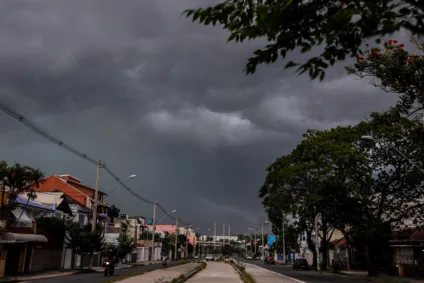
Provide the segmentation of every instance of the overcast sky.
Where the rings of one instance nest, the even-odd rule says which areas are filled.
[[[370,112],[383,110],[394,103],[396,97],[379,91],[367,83],[348,76],[342,67],[352,63],[348,61],[328,70],[326,82],[311,82],[307,76],[297,77],[290,71],[283,71],[282,64],[260,67],[254,76],[245,76],[242,71],[246,60],[255,48],[262,46],[263,42],[246,43],[242,45],[226,44],[226,33],[218,27],[203,27],[179,16],[185,8],[202,6],[215,0],[158,0],[154,1],[126,0],[49,0],[2,0],[0,6],[0,99],[51,133],[84,152],[105,161],[121,177],[138,174],[137,178],[125,182],[145,198],[158,201],[169,210],[177,209],[175,215],[205,231],[216,221],[219,231],[223,223],[230,224],[234,232],[244,232],[263,223],[265,215],[257,193],[265,177],[265,168],[279,156],[288,153],[301,139],[302,133],[309,128],[325,129],[338,125],[354,124],[368,116]],[[96,167],[42,138],[3,112],[0,112],[0,158],[12,163],[17,162],[42,169],[47,174],[72,174],[88,185],[95,185]],[[108,197],[108,202],[114,203],[126,213],[152,217],[152,207],[141,202],[120,188]],[[109,191],[116,183],[102,170],[100,184],[102,190]],[[300,59],[299,54],[292,53],[291,59]]]

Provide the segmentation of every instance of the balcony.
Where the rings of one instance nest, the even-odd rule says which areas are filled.
[[[122,229],[119,227],[106,227],[105,232],[106,233],[119,233],[117,234],[121,233]]]

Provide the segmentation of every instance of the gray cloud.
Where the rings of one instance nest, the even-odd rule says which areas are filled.
[[[218,28],[203,27],[179,17],[184,8],[203,6],[217,1],[180,0],[142,1],[125,0],[121,1],[60,1],[0,1],[0,98],[52,133],[85,152],[104,160],[122,176],[137,174],[138,178],[127,181],[129,186],[148,199],[160,201],[168,209],[177,209],[179,217],[204,229],[210,227],[214,221],[230,223],[235,231],[244,232],[247,226],[258,225],[265,217],[257,193],[265,175],[265,169],[277,156],[289,152],[301,138],[301,134],[308,128],[323,128],[356,123],[373,111],[382,110],[393,104],[396,98],[381,92],[366,83],[347,76],[343,68],[347,61],[331,69],[324,83],[312,82],[306,77],[296,77],[291,70],[282,70],[282,65],[261,66],[253,77],[242,74],[245,61],[254,49],[262,46],[262,42],[250,42],[242,45],[226,44],[226,33]],[[50,174],[72,174],[94,186],[96,170],[91,165],[43,139],[4,113],[0,113],[1,139],[2,157],[10,162],[16,161],[38,167]],[[126,212],[151,217],[151,209],[121,189],[114,192],[108,199]],[[116,184],[103,172],[100,185],[106,192]],[[306,57],[293,52],[292,59]]]

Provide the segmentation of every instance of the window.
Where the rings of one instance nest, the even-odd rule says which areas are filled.
[[[83,215],[79,214],[79,218],[78,221],[80,225],[84,225],[85,223],[85,215]]]

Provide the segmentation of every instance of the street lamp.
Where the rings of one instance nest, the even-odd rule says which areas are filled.
[[[257,245],[256,240],[256,233],[257,229],[249,228],[248,229],[254,232],[254,254],[256,254],[256,243]]]
[[[393,146],[386,142],[379,139],[375,139],[374,137],[367,135],[360,137],[364,140],[368,140],[373,141],[387,145],[387,146],[395,151],[404,158],[409,161],[409,163],[417,169],[422,173],[424,174],[424,169],[423,169],[416,164],[416,163],[403,153]]]
[[[115,187],[107,193],[107,197],[108,196],[116,189],[120,186],[123,181],[130,179],[136,178],[138,176],[136,175],[131,175],[119,181]]]
[[[157,224],[155,224],[153,221],[152,230],[152,256],[151,258],[153,262],[154,260],[154,255],[155,249],[154,245],[155,241],[154,237],[155,235],[156,226],[157,225],[160,224],[163,219],[169,215],[177,211],[175,210],[173,210],[169,212],[164,215]]]
[[[164,219],[165,218],[169,215],[176,212],[176,210],[173,210],[169,212],[164,215],[156,225],[160,224]]]
[[[186,243],[185,256],[187,260],[188,257],[188,245],[189,237],[190,237],[188,228],[192,227],[192,225],[189,225],[185,227],[186,231]]]

